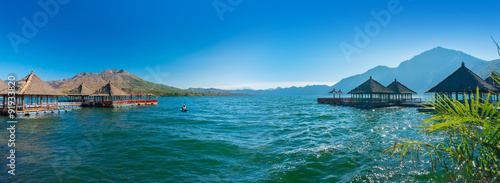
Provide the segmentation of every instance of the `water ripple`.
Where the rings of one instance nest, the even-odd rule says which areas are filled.
[[[76,182],[89,181],[112,182],[281,182],[333,182],[386,181],[393,182],[416,181],[428,181],[431,177],[428,167],[421,165],[416,171],[411,163],[405,161],[401,166],[397,160],[389,160],[388,155],[379,154],[400,138],[410,138],[420,140],[434,140],[442,137],[424,137],[417,135],[418,130],[411,127],[420,125],[420,121],[429,116],[416,113],[414,108],[385,108],[369,110],[317,104],[314,97],[199,97],[161,98],[158,106],[137,107],[118,109],[82,109],[69,113],[64,113],[36,118],[20,119],[18,136],[19,144],[18,176],[14,178],[0,175],[1,180],[20,182],[32,182],[36,180],[42,182]],[[5,157],[8,148],[3,142],[0,146],[1,155]],[[178,110],[183,103],[189,108],[189,113],[182,113]],[[7,130],[0,130],[0,137],[7,137]],[[3,122],[0,128],[5,129],[7,125]],[[6,160],[2,157],[1,164],[6,164]],[[2,165],[2,171],[6,171],[6,167]]]

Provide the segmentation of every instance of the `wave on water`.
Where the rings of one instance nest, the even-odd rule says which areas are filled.
[[[97,181],[122,182],[144,181],[150,182],[330,182],[388,181],[393,182],[416,181],[429,181],[431,174],[428,167],[422,162],[415,170],[409,159],[400,165],[398,160],[389,160],[389,155],[380,153],[391,146],[397,140],[404,138],[423,140],[443,139],[438,136],[422,137],[414,127],[421,125],[421,120],[427,118],[428,114],[417,114],[415,108],[383,108],[370,110],[317,104],[315,97],[277,97],[244,96],[240,97],[195,97],[159,98],[159,106],[139,106],[120,110],[83,108],[70,113],[31,119],[20,119],[18,155],[19,159],[18,170],[20,174],[13,179],[0,174],[0,180],[23,182],[34,180],[45,182]],[[188,113],[178,112],[183,103],[190,109]],[[0,150],[3,156],[6,151],[5,144],[0,144]],[[5,137],[7,132],[1,129],[0,136]],[[0,163],[7,164],[3,158]],[[6,128],[4,123],[0,128]]]

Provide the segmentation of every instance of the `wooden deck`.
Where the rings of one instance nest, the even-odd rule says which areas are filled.
[[[415,107],[419,107],[425,104],[425,103],[420,100],[397,101],[392,101],[382,102],[378,101],[362,100],[350,98],[318,98],[317,100],[319,104],[326,104],[344,106],[348,106],[360,108],[374,108],[385,107],[396,106]]]
[[[83,107],[101,107],[118,108],[129,107],[141,105],[157,105],[159,100],[155,99],[120,99],[118,100],[105,100],[96,102],[92,101],[85,101],[80,105]]]
[[[50,108],[25,108],[23,111],[22,108],[18,108],[18,110],[16,113],[17,116],[23,116],[28,115],[30,116],[44,114],[56,113],[69,112],[73,111],[75,109],[68,109]],[[4,115],[9,115],[7,108],[3,109],[2,107],[1,114]]]

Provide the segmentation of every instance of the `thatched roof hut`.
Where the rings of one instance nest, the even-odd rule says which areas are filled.
[[[395,92],[393,93],[400,94],[416,94],[416,92],[415,92],[399,82],[395,79],[394,82],[393,82],[386,87],[390,89]]]
[[[107,84],[96,91],[91,95],[93,96],[126,96],[130,95],[128,94],[117,87],[109,81],[108,84]]]
[[[87,96],[91,95],[95,92],[94,90],[90,88],[82,82],[82,84],[75,88],[71,90],[66,94],[69,96]]]
[[[350,94],[392,94],[395,92],[390,89],[384,86],[375,80],[370,76],[370,78],[362,84],[347,93]]]
[[[16,82],[15,87],[15,94],[20,96],[21,95],[42,96],[64,96],[66,95],[62,93],[53,88],[53,87],[41,79],[31,71],[31,72],[32,73]],[[0,95],[5,95],[9,92],[7,88],[0,90]]]
[[[476,92],[477,88],[479,88],[479,92],[500,92],[500,89],[497,88],[489,84],[484,80],[469,69],[465,67],[465,63],[464,65],[463,61],[461,67],[454,72],[435,86],[428,90],[426,93],[433,92],[437,93],[452,92]]]
[[[8,87],[8,85],[5,81],[1,80],[0,81],[0,91],[4,90],[2,89],[7,89]]]

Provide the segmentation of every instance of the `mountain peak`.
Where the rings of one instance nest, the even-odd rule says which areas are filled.
[[[117,72],[118,73],[129,73],[129,72],[123,69],[122,69]]]
[[[493,68],[493,66],[487,66],[488,62],[484,60],[476,58],[468,54],[461,51],[446,48],[439,46],[423,52],[406,61],[401,62],[398,67],[388,69],[380,66],[373,68],[364,73],[345,78],[336,84],[334,88],[341,88],[345,90],[349,90],[355,88],[358,84],[362,83],[365,79],[371,75],[375,77],[382,84],[388,84],[396,78],[398,82],[405,84],[409,88],[418,92],[424,92],[438,83],[446,77],[460,66],[465,64],[469,68],[484,78],[484,69]]]
[[[109,68],[105,70],[99,73],[102,74],[113,74],[120,73],[129,74],[129,72],[123,69],[117,70],[119,69],[109,69]]]

